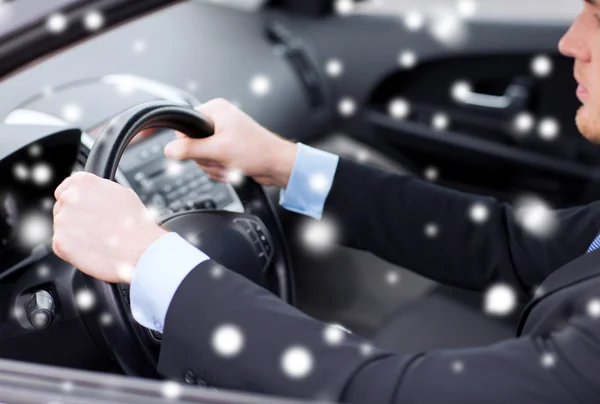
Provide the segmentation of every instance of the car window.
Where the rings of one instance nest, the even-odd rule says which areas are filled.
[[[355,12],[362,13],[378,13],[401,12],[416,10],[426,12],[441,8],[450,9],[460,14],[487,20],[492,19],[504,20],[509,19],[551,21],[571,21],[581,9],[582,1],[548,0],[499,0],[495,1],[489,0],[367,0],[354,7]],[[339,0],[337,5],[344,8],[345,0]]]

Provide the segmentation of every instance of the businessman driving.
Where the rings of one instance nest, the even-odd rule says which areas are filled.
[[[282,187],[281,205],[287,209],[316,218],[334,214],[348,245],[369,251],[389,261],[450,285],[482,290],[496,282],[506,282],[531,301],[514,338],[486,347],[402,355],[375,348],[366,350],[365,340],[347,332],[334,344],[322,337],[326,326],[277,299],[274,295],[217,263],[176,234],[157,226],[145,213],[145,208],[134,192],[114,183],[82,172],[65,180],[56,190],[54,249],[57,255],[89,275],[108,282],[131,282],[131,309],[138,323],[164,333],[159,369],[164,376],[180,380],[189,369],[213,386],[271,394],[357,403],[539,403],[600,403],[600,310],[589,310],[600,302],[600,203],[556,211],[557,233],[552,237],[540,239],[524,230],[517,224],[512,207],[489,198],[457,192],[411,177],[400,176],[362,165],[301,144],[290,143],[265,129],[225,100],[213,100],[197,108],[215,123],[215,136],[199,140],[181,135],[164,149],[171,159],[194,159],[213,179],[226,180],[228,169],[240,170],[262,184]],[[582,103],[575,120],[581,133],[592,142],[600,142],[600,7],[590,0],[559,43],[560,52],[575,59],[574,75],[579,83],[577,94]],[[215,330],[226,323],[238,330],[236,352],[217,353],[211,342]],[[486,204],[490,213],[485,226],[464,219],[465,213],[475,202]],[[442,224],[444,232],[435,238],[415,237],[429,219]],[[316,175],[323,186],[310,186]],[[211,276],[215,268],[222,270],[222,277]],[[540,284],[540,293],[531,293]]]

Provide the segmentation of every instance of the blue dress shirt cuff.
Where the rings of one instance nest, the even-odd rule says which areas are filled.
[[[171,232],[161,237],[148,247],[139,260],[134,273],[130,289],[131,308],[134,319],[143,326],[163,333],[164,324],[169,306],[180,284],[191,271],[201,263],[209,259],[207,255],[197,249],[176,233]]]
[[[339,160],[337,155],[323,151],[298,143],[298,150],[296,158],[288,184],[287,189],[280,191],[280,205],[286,209],[292,211],[318,219],[321,219],[326,199],[331,189]]]

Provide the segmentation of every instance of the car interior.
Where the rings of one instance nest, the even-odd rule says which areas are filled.
[[[567,22],[493,21],[472,20],[464,24],[465,39],[451,46],[424,29],[414,30],[397,15],[359,14],[339,15],[333,1],[307,0],[258,1],[250,7],[235,7],[223,2],[194,0],[129,2],[103,0],[83,2],[64,0],[48,6],[9,34],[0,31],[0,85],[0,359],[160,380],[155,370],[162,336],[137,324],[130,313],[128,287],[94,282],[51,253],[53,190],[73,172],[89,169],[90,149],[114,117],[139,104],[152,101],[174,106],[196,106],[215,97],[228,99],[268,129],[284,137],[387,170],[467,192],[493,196],[502,202],[514,203],[524,195],[534,195],[556,209],[592,202],[600,197],[599,149],[581,137],[573,119],[578,106],[571,60],[558,54],[557,43],[568,27]],[[221,230],[236,240],[227,252],[204,242],[204,251],[231,269],[236,270],[316,319],[341,325],[381,347],[400,353],[485,345],[514,336],[523,300],[512,312],[496,317],[484,311],[484,291],[462,290],[424,278],[365,252],[338,245],[317,251],[306,243],[304,229],[315,220],[279,208],[279,189],[260,186],[251,180],[223,184],[212,180],[193,162],[174,163],[165,157],[162,149],[174,136],[174,128],[163,128],[138,134],[124,151],[112,180],[133,189],[161,223],[173,225],[191,239],[204,235],[205,227],[176,221],[181,212],[197,212],[206,221],[227,222]],[[103,11],[103,26],[86,30],[79,21],[91,10]],[[424,219],[423,233],[445,231]],[[31,0],[13,0],[14,7],[31,7]],[[239,237],[257,237],[252,250]],[[57,15],[59,10],[70,18],[67,28]],[[239,395],[221,402],[241,402]]]

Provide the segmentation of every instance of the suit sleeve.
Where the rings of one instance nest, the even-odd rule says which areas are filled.
[[[553,271],[585,252],[600,228],[600,206],[598,202],[585,206],[551,212],[556,225],[550,236],[541,237],[526,231],[517,218],[513,208],[492,198],[455,191],[413,177],[394,174],[341,158],[325,207],[324,217],[337,225],[344,244],[369,251],[382,258],[445,284],[476,290],[481,290],[493,282],[506,282],[512,285],[522,294],[529,296],[535,286]],[[488,217],[481,223],[471,219],[471,209],[476,204],[484,206]]]
[[[563,329],[540,336],[515,339],[484,348],[440,351],[416,354],[398,355],[369,346],[364,340],[352,334],[329,335],[327,325],[310,318],[253,283],[210,260],[201,264],[188,275],[180,286],[169,308],[159,363],[159,372],[168,377],[181,381],[185,372],[191,371],[211,385],[217,387],[271,395],[350,403],[391,404],[409,403],[414,404],[507,404],[516,402],[553,404],[576,403],[597,403],[600,387],[596,374],[600,361],[600,321],[575,312]],[[224,328],[239,330],[234,349],[228,349],[231,337],[218,341],[219,331]],[[210,274],[221,273],[217,278]]]

